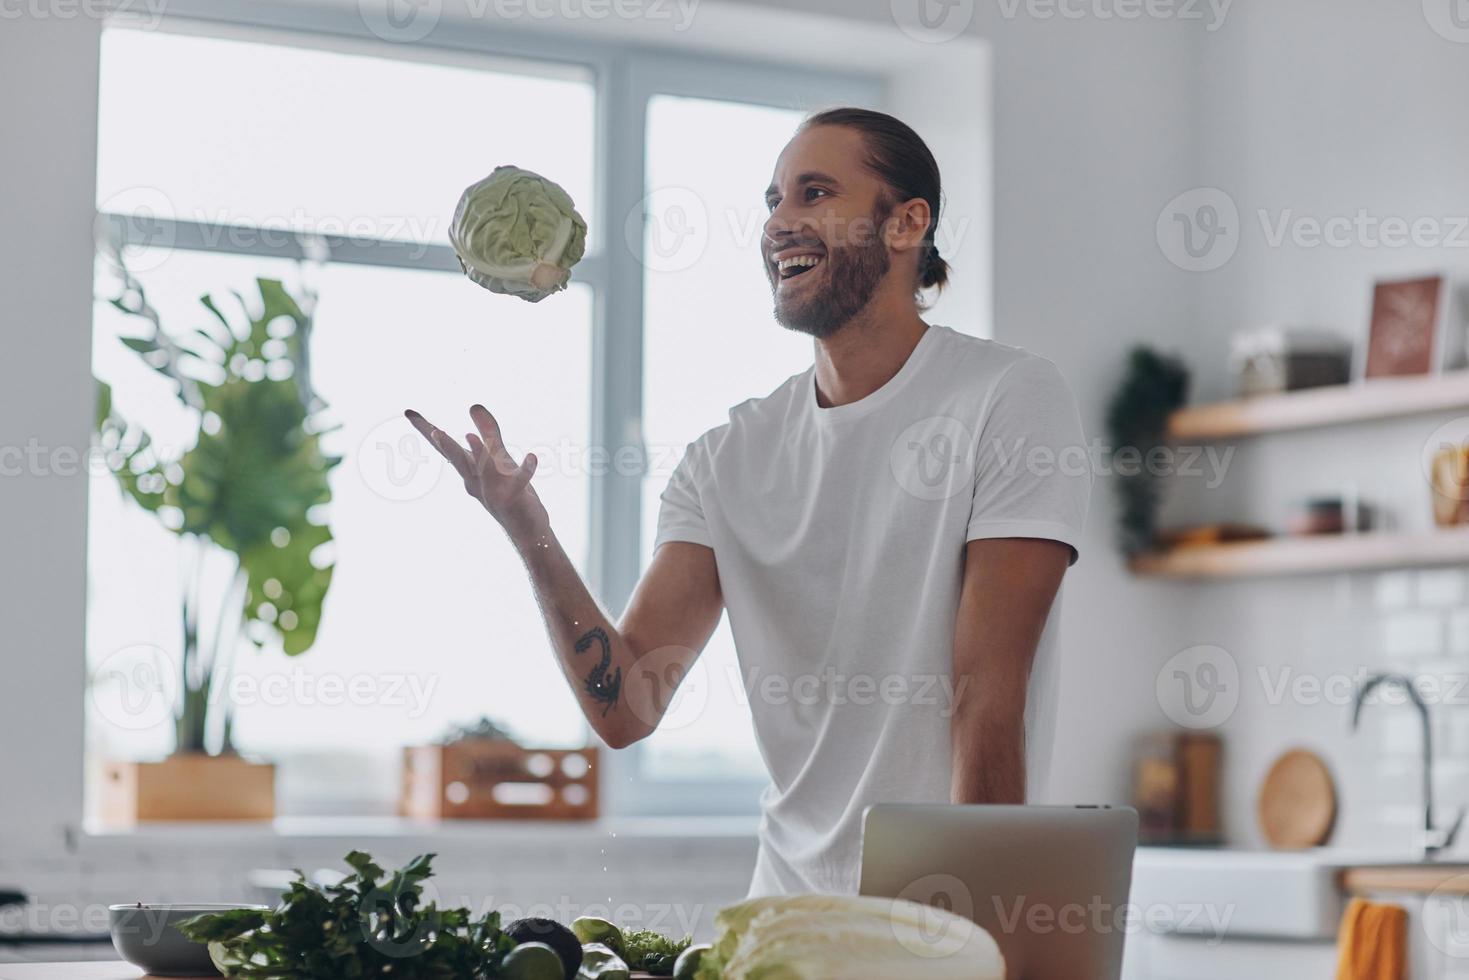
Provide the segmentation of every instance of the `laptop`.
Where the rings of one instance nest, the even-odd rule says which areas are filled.
[[[1126,807],[894,804],[870,806],[865,813],[859,892],[863,895],[906,899],[941,907],[975,921],[993,936],[1006,960],[1006,980],[1120,980],[1125,934],[1136,923],[1127,906],[1138,826],[1137,812]]]

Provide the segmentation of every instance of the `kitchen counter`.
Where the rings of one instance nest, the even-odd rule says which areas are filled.
[[[145,976],[135,967],[121,961],[96,961],[90,962],[18,964],[0,964],[0,980],[144,980]]]
[[[15,964],[0,964],[0,980],[163,980],[142,973],[139,969],[121,961],[96,961],[90,962]],[[649,975],[634,972],[631,980]],[[216,976],[210,980],[221,980]]]

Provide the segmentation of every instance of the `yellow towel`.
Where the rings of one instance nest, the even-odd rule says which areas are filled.
[[[1338,939],[1339,961],[1336,980],[1407,980],[1407,912],[1399,906],[1369,902],[1356,897],[1350,903],[1343,918]]]

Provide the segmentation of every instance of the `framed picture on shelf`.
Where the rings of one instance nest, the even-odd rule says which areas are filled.
[[[1371,319],[1363,375],[1367,378],[1433,374],[1463,366],[1465,358],[1464,327],[1452,313],[1449,280],[1445,275],[1437,274],[1409,279],[1377,282],[1374,288]]]

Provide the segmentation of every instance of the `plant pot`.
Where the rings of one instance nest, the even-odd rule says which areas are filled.
[[[275,765],[251,762],[236,755],[211,756],[200,753],[175,754],[159,762],[106,762],[102,775],[102,818],[109,825],[156,821],[230,821],[269,820],[275,817]]]
[[[595,819],[598,814],[598,770],[596,749],[533,749],[503,740],[470,738],[444,745],[405,748],[399,809],[402,816],[424,819]]]

